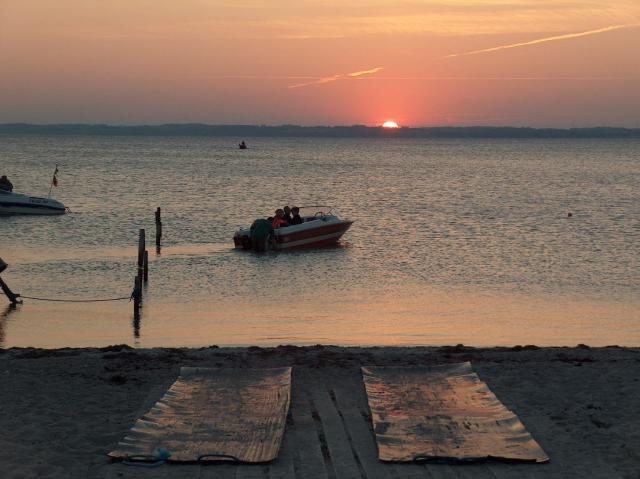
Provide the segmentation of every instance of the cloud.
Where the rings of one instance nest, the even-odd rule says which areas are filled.
[[[346,74],[348,75],[346,76],[353,77],[358,77],[364,75],[374,74],[383,69],[382,67],[377,67],[375,68]]]
[[[383,69],[383,67],[377,67],[371,69],[365,70],[344,74],[338,74],[330,76],[317,79],[313,81],[295,84],[288,87],[290,89],[303,87],[313,85],[323,84],[346,78],[353,78],[362,76],[375,74]]]
[[[570,39],[587,36],[623,29],[638,27],[640,24],[625,24],[621,25],[614,25],[605,27],[598,29],[575,33],[554,36],[542,38],[525,42],[503,45],[495,47],[447,55],[443,58],[449,58],[472,55],[502,50],[515,48],[549,42]]]

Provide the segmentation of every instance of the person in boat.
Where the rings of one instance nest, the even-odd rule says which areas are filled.
[[[9,180],[6,175],[2,175],[0,178],[0,190],[11,192],[13,191],[13,185]]]
[[[289,224],[291,224],[292,217],[291,213],[291,209],[288,205],[284,207],[284,220]]]
[[[292,216],[291,221],[288,223],[291,225],[295,225],[302,224],[303,220],[300,216],[298,207],[294,206],[291,210]]]
[[[287,222],[284,218],[284,210],[282,209],[277,209],[275,213],[276,216],[273,220],[272,225],[273,229],[277,229],[281,227],[285,227],[289,225],[288,224]]]
[[[239,148],[242,149],[246,149],[247,147],[245,142],[244,140],[239,144]]]

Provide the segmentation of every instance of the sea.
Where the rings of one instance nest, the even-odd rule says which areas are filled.
[[[71,210],[64,216],[0,216],[0,256],[10,265],[1,276],[14,292],[33,298],[13,307],[0,294],[0,347],[94,347],[125,343],[137,347],[273,346],[326,344],[356,346],[394,345],[551,346],[640,346],[640,139],[375,139],[0,135],[0,174],[8,175],[17,192],[46,197],[56,164],[58,183],[51,194]],[[337,247],[260,254],[233,249],[233,231],[286,205],[313,206],[316,211],[332,211],[355,222]],[[140,317],[135,319],[131,301],[68,302],[130,297],[136,276],[138,235],[142,227],[147,234],[150,267]],[[163,226],[162,249],[156,252],[154,211],[161,207]],[[247,141],[248,150],[238,150],[239,140]]]

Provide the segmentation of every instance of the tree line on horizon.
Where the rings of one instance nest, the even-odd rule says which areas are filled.
[[[640,138],[640,128],[604,127],[558,128],[543,128],[500,126],[473,126],[403,127],[394,129],[361,125],[344,126],[254,125],[214,125],[194,123],[182,124],[140,125],[74,124],[46,124],[6,123],[0,125],[0,134],[74,135],[113,135],[136,136],[215,136],[248,137],[318,137],[341,138]]]

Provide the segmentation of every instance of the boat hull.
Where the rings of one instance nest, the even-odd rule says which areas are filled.
[[[334,216],[328,216],[323,218],[313,219],[299,225],[294,225],[277,229],[273,231],[273,236],[266,246],[267,249],[280,250],[285,250],[331,246],[336,244],[353,223],[353,221],[341,220]],[[242,229],[237,231],[234,237],[234,244],[236,248],[243,249],[251,249],[251,234],[250,229]]]
[[[14,193],[3,192],[0,196],[0,215],[60,215],[66,212],[65,206],[61,203],[55,200],[48,198],[32,197]]]
[[[338,242],[342,236],[349,228],[353,222],[349,221],[342,221],[328,224],[316,227],[311,230],[292,232],[286,231],[292,227],[280,229],[276,231],[275,244],[275,249],[280,250],[329,246]]]

